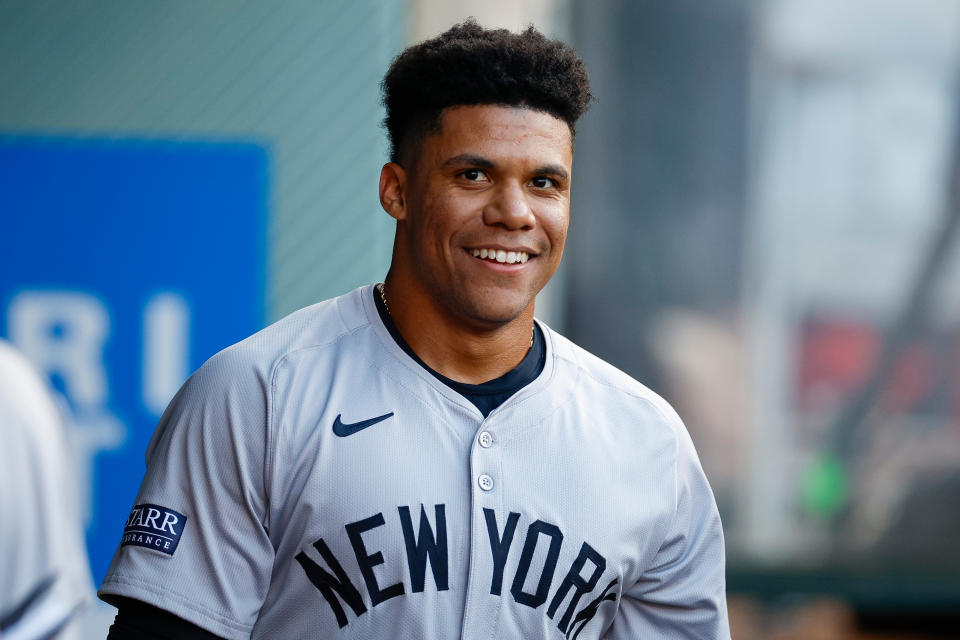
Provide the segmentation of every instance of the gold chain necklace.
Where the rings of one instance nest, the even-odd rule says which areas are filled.
[[[379,283],[377,286],[380,298],[384,306],[388,313],[388,314],[392,315],[389,308],[385,294],[385,283]]]
[[[378,283],[377,288],[381,300],[388,314],[392,316],[387,300],[385,293],[385,282],[381,282],[383,283]],[[532,327],[530,343],[528,348],[532,348],[534,341],[535,331]]]

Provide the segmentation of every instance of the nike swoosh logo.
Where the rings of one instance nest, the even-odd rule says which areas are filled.
[[[333,430],[334,434],[340,437],[346,437],[352,435],[388,418],[394,416],[393,412],[362,421],[348,424],[341,421],[341,414],[338,414],[333,425]]]

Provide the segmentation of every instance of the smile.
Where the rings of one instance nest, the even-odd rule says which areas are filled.
[[[470,250],[473,256],[481,259],[485,259],[507,264],[524,263],[528,261],[529,257],[528,253],[521,251],[508,251],[500,249],[489,249],[485,248],[479,249],[475,249]]]

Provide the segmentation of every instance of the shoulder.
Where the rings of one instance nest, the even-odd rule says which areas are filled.
[[[703,501],[710,506],[696,517],[718,518],[711,491],[691,437],[680,416],[665,399],[627,374],[556,333],[552,333],[556,356],[564,368],[577,373],[573,394],[588,406],[591,416],[600,415],[604,418],[591,421],[591,429],[605,431],[618,446],[608,454],[612,460],[628,465],[642,458],[645,465],[653,465],[662,471],[663,486],[673,495],[675,509],[679,509],[681,501]]]
[[[190,376],[167,406],[148,449],[148,456],[162,440],[174,431],[187,431],[205,437],[224,430],[240,431],[258,441],[270,419],[276,370],[288,359],[301,352],[325,348],[355,333],[356,329],[369,324],[362,302],[362,296],[370,287],[363,287],[339,297],[320,302],[295,312],[247,338],[226,348],[212,356]]]
[[[654,470],[658,477],[668,480],[664,488],[671,487],[674,495],[680,476],[695,472],[700,464],[692,440],[681,418],[671,405],[658,394],[626,373],[556,333],[551,331],[550,338],[554,347],[557,386],[569,399],[567,413],[586,420],[591,432],[591,441],[612,443],[605,451],[611,465],[629,469],[642,465]]]
[[[41,398],[47,398],[47,390],[38,372],[28,360],[7,341],[0,339],[0,395],[4,400],[15,398],[19,400]]]
[[[365,312],[362,297],[368,293],[369,287],[362,287],[341,296],[323,301],[298,310],[245,339],[222,350],[205,362],[194,375],[204,382],[212,383],[223,380],[269,381],[273,371],[285,360],[301,351],[322,349],[336,344],[370,322]]]
[[[0,339],[0,415],[4,424],[9,427],[17,427],[28,426],[33,437],[50,436],[50,432],[59,432],[62,425],[62,416],[50,390],[33,365],[8,342]]]
[[[558,368],[562,369],[561,374],[567,377],[576,376],[576,395],[584,399],[592,398],[618,412],[625,411],[644,416],[677,435],[686,433],[681,419],[671,405],[658,394],[626,373],[574,343],[557,332],[545,327],[552,345]]]
[[[66,446],[63,416],[51,390],[39,373],[28,360],[9,343],[0,340],[0,421],[4,434],[4,444],[0,448],[0,468],[9,471],[11,477],[19,478],[20,486],[17,493],[24,493],[23,483],[42,478],[50,478],[60,472],[58,467],[66,455]],[[46,483],[42,482],[30,488],[40,491]]]

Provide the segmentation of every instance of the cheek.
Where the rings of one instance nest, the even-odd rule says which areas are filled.
[[[450,238],[456,232],[449,205],[442,197],[427,197],[419,211],[414,225],[417,249],[421,261],[447,260],[450,249]]]
[[[452,195],[437,195],[425,204],[424,226],[426,227],[426,232],[432,234],[439,241],[444,238],[448,239],[462,232],[467,232],[473,230],[481,219],[476,203],[467,198],[459,197]]]
[[[565,243],[569,226],[569,216],[565,213],[558,213],[546,219],[543,224],[553,246],[554,250],[561,249]]]

